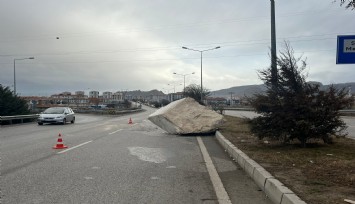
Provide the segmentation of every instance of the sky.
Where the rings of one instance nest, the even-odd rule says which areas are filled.
[[[202,86],[212,91],[238,86],[262,84],[257,72],[270,66],[270,1],[204,0],[181,0],[177,1],[159,0],[33,0],[0,0],[0,84],[14,90],[14,66],[16,78],[16,93],[21,96],[45,96],[63,92],[88,91],[127,91],[138,90],[147,91],[155,89],[168,93],[182,91],[183,87],[192,84],[201,85],[201,52],[181,48],[184,47],[197,50],[213,49],[202,53]],[[355,10],[347,9],[330,0],[275,0],[277,51],[281,51],[285,42],[289,42],[297,57],[307,59],[307,80],[320,82],[324,84],[355,82],[355,64],[343,65],[336,65],[337,35],[355,35]],[[31,57],[35,59],[23,59]]]

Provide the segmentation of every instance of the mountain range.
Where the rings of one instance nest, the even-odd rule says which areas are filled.
[[[211,97],[218,97],[229,98],[237,96],[237,97],[250,96],[251,96],[257,93],[261,93],[265,91],[266,91],[266,87],[263,83],[259,85],[254,85],[238,86],[220,90],[214,91],[211,92]],[[345,89],[350,89],[351,93],[354,94],[355,92],[355,82],[351,82],[347,83],[343,83],[333,84],[334,87],[338,89],[347,88]],[[315,84],[319,84],[321,90],[325,90],[331,86],[332,85],[323,85],[322,83],[318,82],[307,82],[310,83]]]
[[[225,98],[238,97],[251,96],[257,93],[261,93],[266,91],[266,87],[263,83],[258,85],[253,85],[237,86],[225,89],[218,90],[214,91],[211,91],[211,93],[210,97],[221,97]],[[137,90],[135,91],[128,91],[126,94],[133,96],[133,97],[138,96],[152,96],[165,95],[163,92],[155,89],[156,90],[146,91]],[[350,82],[348,83],[344,83],[332,84],[338,89],[345,88],[350,90],[353,95],[355,92],[355,82]],[[322,83],[318,82],[307,82],[310,83],[315,84],[319,84],[321,90],[326,90],[331,85],[323,85]]]

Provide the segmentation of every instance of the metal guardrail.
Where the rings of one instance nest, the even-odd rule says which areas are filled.
[[[89,113],[93,114],[110,115],[119,115],[133,113],[142,111],[142,109],[134,109],[130,110],[97,110],[79,111],[77,109],[76,113]],[[25,119],[37,119],[39,116],[39,114],[34,114],[30,115],[24,115],[6,116],[0,116],[0,125],[4,125],[4,121],[9,121],[5,124],[12,125],[13,123],[13,121],[18,120],[19,123],[23,123]]]
[[[254,109],[252,108],[239,108],[227,107],[223,107],[224,110],[228,110],[243,111],[254,111]]]
[[[23,115],[7,116],[0,116],[0,123],[2,126],[4,120],[5,121],[9,121],[10,126],[12,124],[14,120],[18,120],[22,123],[23,123],[25,119],[34,119],[38,118],[39,114],[34,114],[30,115]]]
[[[241,111],[254,111],[254,109],[252,108],[235,108],[227,107],[223,107],[223,110]],[[346,110],[339,110],[340,113],[345,116],[355,116],[355,110],[353,109],[348,109]]]
[[[355,110],[341,110],[338,112],[345,113],[355,113]]]

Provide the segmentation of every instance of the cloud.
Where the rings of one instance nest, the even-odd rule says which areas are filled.
[[[52,94],[65,91],[90,90],[106,91],[168,89],[173,88],[166,84],[183,83],[183,77],[172,74],[175,72],[180,74],[195,73],[186,77],[186,85],[191,83],[200,84],[200,53],[180,48],[184,46],[196,49],[207,49],[221,45],[221,49],[210,51],[203,53],[203,85],[207,88],[214,90],[236,86],[261,83],[255,70],[266,68],[271,63],[268,56],[270,43],[270,1],[259,2],[217,1],[126,1],[113,0],[101,1],[96,0],[84,1],[47,1],[43,0],[29,1],[8,1],[4,0],[0,8],[0,61],[1,67],[0,84],[13,86],[13,59],[34,56],[35,60],[22,60],[16,62],[17,89],[22,95],[39,94]],[[353,18],[355,13],[324,0],[302,1],[276,1],[276,18],[278,51],[284,39],[289,41],[297,54],[302,54],[309,59],[309,78],[323,83],[334,82],[338,83],[350,81],[355,72],[349,65],[335,65],[336,35],[354,33],[355,22],[348,20]]]

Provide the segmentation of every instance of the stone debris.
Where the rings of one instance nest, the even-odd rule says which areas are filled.
[[[210,109],[206,107],[201,105],[192,98],[185,98],[173,102],[166,106],[159,109],[154,113],[147,118],[156,125],[169,133],[174,134],[179,134],[181,135],[190,134],[211,133],[216,131],[218,127],[223,121],[223,116]]]

